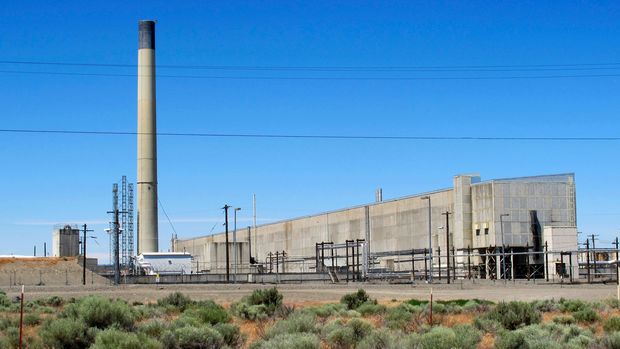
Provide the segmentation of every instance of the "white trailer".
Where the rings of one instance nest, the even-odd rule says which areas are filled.
[[[150,252],[148,253],[142,253],[136,257],[136,265],[147,275],[160,275],[183,274],[187,274],[191,272],[192,262],[192,258],[191,254],[184,252]]]

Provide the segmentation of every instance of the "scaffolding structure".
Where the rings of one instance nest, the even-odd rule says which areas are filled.
[[[127,220],[128,216],[127,211],[127,180],[126,176],[122,176],[121,183],[121,230],[122,228],[121,237],[121,267],[127,267],[130,256],[128,254],[128,236],[127,232],[128,224]]]

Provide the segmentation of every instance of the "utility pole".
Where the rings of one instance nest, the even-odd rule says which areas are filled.
[[[441,214],[446,216],[446,244],[447,264],[447,284],[450,284],[450,242],[449,221],[449,215],[452,213],[448,211],[445,212]]]
[[[86,254],[87,248],[87,243],[86,245],[87,237],[87,232],[93,232],[93,230],[88,230],[87,228],[87,224],[83,224],[83,239],[82,243],[83,253],[83,275],[82,277],[83,285],[86,285],[86,268],[87,252]]]
[[[223,208],[222,209],[224,210],[225,214],[225,235],[226,251],[225,256],[226,254],[226,281],[230,283],[230,279],[229,258],[229,249],[228,222],[228,210],[231,206],[225,204]]]
[[[618,264],[619,254],[619,249],[618,251],[619,245],[619,240],[617,236],[614,243],[616,251],[616,277],[617,285],[620,285],[619,271],[620,265]],[[618,298],[619,298],[620,301],[620,295]]]
[[[598,236],[598,234],[591,234],[592,242],[593,260],[594,274],[594,278],[597,278],[597,259],[595,245],[595,236]]]

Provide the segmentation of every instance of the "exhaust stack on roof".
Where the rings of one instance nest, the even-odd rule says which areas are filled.
[[[156,118],[155,62],[155,21],[139,21],[138,79],[138,132],[137,139],[138,157],[137,172],[138,208],[137,220],[138,226],[138,254],[145,252],[158,252],[158,222],[157,165]]]

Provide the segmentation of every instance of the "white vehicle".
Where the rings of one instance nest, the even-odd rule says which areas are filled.
[[[187,274],[191,273],[192,262],[192,258],[191,254],[183,252],[155,252],[151,253],[144,253],[137,256],[136,261],[137,266],[147,275],[160,275],[183,274]]]

